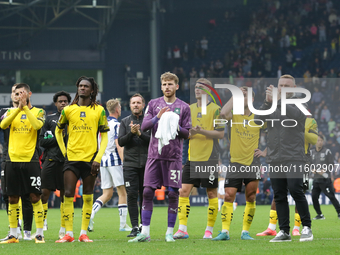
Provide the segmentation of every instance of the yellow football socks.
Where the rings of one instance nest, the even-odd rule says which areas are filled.
[[[208,213],[207,222],[207,226],[210,227],[214,227],[214,223],[215,224],[218,212],[218,198],[216,197],[217,198],[209,199]]]
[[[87,231],[90,220],[92,210],[93,200],[93,194],[83,194],[83,200],[82,217],[82,223],[81,230],[83,230]]]
[[[222,230],[226,230],[229,231],[231,222],[233,217],[233,203],[228,202],[224,202],[224,204],[222,206],[221,212],[222,226]]]
[[[23,220],[22,205],[22,200],[23,199],[19,198],[19,205],[18,203],[19,207],[19,219],[22,220]]]
[[[64,216],[63,216],[65,221],[65,225],[66,231],[71,232],[73,231],[73,224],[74,206],[73,201],[74,197],[64,197]]]
[[[48,203],[42,204],[43,205],[44,215],[43,221],[44,220],[45,220],[47,216],[48,207]]]
[[[246,202],[246,206],[244,211],[243,220],[243,231],[249,231],[251,225],[253,220],[256,208],[256,202]]]
[[[300,227],[301,223],[301,219],[299,214],[297,213],[295,213],[295,221],[294,226],[298,228]]]
[[[62,201],[60,205],[61,220],[61,227],[65,228],[65,224],[64,211],[64,204]]]
[[[276,225],[277,223],[277,221],[278,219],[276,210],[270,210],[270,224],[272,224]]]
[[[33,209],[34,217],[36,224],[36,228],[43,228],[44,220],[44,212],[41,200],[40,200],[36,203],[32,203]]]
[[[11,228],[17,228],[18,224],[19,212],[19,203],[15,204],[9,204],[8,212],[8,216],[10,227]]]

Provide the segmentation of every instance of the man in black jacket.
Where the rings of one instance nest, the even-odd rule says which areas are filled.
[[[47,230],[47,219],[46,221],[48,206],[48,201],[51,191],[60,190],[60,198],[61,202],[60,206],[61,216],[61,227],[59,233],[60,240],[65,234],[65,222],[63,219],[64,186],[63,172],[63,168],[65,159],[62,153],[59,148],[58,144],[55,137],[55,132],[56,126],[62,110],[66,106],[70,103],[71,99],[70,94],[64,91],[60,91],[55,94],[53,98],[53,102],[57,108],[57,112],[53,114],[47,116],[44,125],[41,130],[39,138],[39,142],[40,146],[44,148],[43,159],[42,157],[43,162],[41,176],[41,182],[42,196],[41,196],[44,212],[44,230]],[[68,138],[65,134],[64,139]]]
[[[297,209],[304,227],[301,233],[300,241],[313,241],[313,235],[311,229],[311,220],[307,201],[303,189],[303,171],[306,160],[304,145],[304,135],[306,115],[295,105],[290,104],[286,105],[286,116],[281,115],[281,89],[285,87],[296,87],[294,78],[290,75],[284,75],[279,79],[278,88],[278,96],[277,109],[269,115],[263,116],[256,115],[255,118],[264,121],[267,119],[274,119],[277,121],[267,121],[268,131],[267,142],[267,156],[266,161],[272,168],[267,170],[275,169],[279,171],[270,172],[279,223],[280,231],[270,242],[278,242],[291,241],[289,221],[289,207],[287,198],[288,188],[296,204]],[[272,107],[274,86],[270,85],[266,91],[266,100],[259,110],[267,110]],[[292,98],[293,94],[287,93],[287,98]],[[284,119],[291,119],[284,122],[285,127],[281,124]]]
[[[313,205],[317,215],[313,220],[320,220],[325,219],[320,207],[319,198],[321,191],[329,198],[337,212],[339,220],[340,218],[340,206],[339,201],[335,197],[334,187],[331,178],[331,173],[336,171],[336,169],[333,164],[334,164],[334,160],[331,151],[324,146],[324,137],[321,135],[319,135],[316,146],[311,152],[312,163],[313,169],[311,169],[314,173],[314,179],[313,184],[312,195]]]
[[[118,138],[118,142],[121,147],[124,147],[124,155],[123,168],[124,178],[128,201],[128,209],[132,227],[132,230],[128,237],[135,237],[140,231],[138,227],[138,208],[137,201],[139,196],[140,216],[141,214],[143,195],[143,187],[145,167],[148,151],[148,147],[150,139],[150,131],[143,132],[139,129],[144,119],[143,109],[145,105],[145,101],[141,94],[136,93],[130,99],[130,107],[132,114],[121,121]]]

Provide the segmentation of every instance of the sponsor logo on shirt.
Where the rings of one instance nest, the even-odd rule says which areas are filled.
[[[237,128],[235,128],[236,134],[242,139],[251,139],[255,137],[253,136],[257,135],[249,132],[251,131],[245,130],[241,130]]]
[[[92,127],[88,126],[85,122],[83,125],[77,126],[73,126],[72,129],[74,131],[91,131],[92,129]]]
[[[92,130],[92,126],[88,126],[88,124],[84,121],[86,120],[82,118],[87,116],[86,115],[85,112],[81,112],[80,117],[81,122],[82,120],[82,124],[80,125],[76,125],[72,127],[72,130],[75,131],[90,131]]]
[[[31,128],[28,128],[25,124],[25,126],[18,127],[20,128],[13,127],[13,132],[26,133],[27,133],[31,132]]]

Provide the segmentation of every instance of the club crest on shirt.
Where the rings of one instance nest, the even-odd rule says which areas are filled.
[[[197,118],[202,118],[202,113],[200,112],[197,113]]]
[[[21,117],[21,119],[27,119],[26,113],[25,115],[24,113]]]
[[[320,156],[320,161],[324,161],[325,159],[325,153],[321,153]]]
[[[80,117],[86,117],[86,116],[85,112],[80,112]]]
[[[179,116],[180,112],[180,108],[175,108],[174,113],[178,114]]]

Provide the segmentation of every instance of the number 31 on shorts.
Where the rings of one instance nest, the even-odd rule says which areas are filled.
[[[170,180],[172,180],[177,183],[181,180],[180,179],[181,170],[170,170],[170,174],[171,174],[170,176]]]

